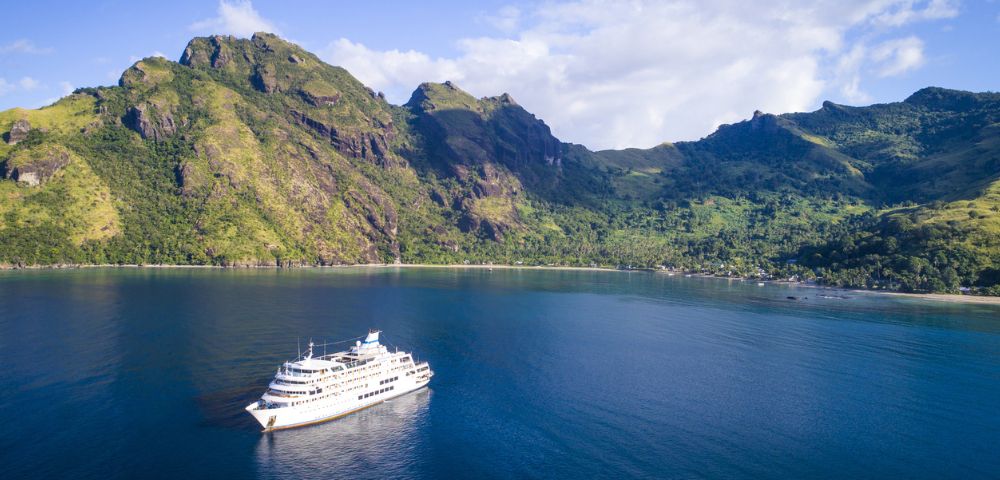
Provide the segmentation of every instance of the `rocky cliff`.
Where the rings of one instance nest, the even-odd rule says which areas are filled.
[[[345,71],[272,34],[256,34],[251,39],[217,36],[192,39],[177,62],[155,57],[140,60],[123,73],[116,87],[84,88],[44,109],[0,111],[0,264],[153,263],[240,265],[319,265],[385,262],[497,262],[669,266],[725,274],[821,277],[829,283],[949,292],[965,286],[986,292],[1000,283],[1000,212],[1000,96],[929,88],[897,103],[858,108],[826,103],[815,112],[778,115],[756,112],[747,121],[725,126],[698,142],[666,143],[655,148],[595,152],[556,140],[547,125],[505,94],[477,99],[451,82],[420,84],[405,105],[393,105]]]

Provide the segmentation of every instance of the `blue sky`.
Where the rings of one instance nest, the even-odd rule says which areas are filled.
[[[425,2],[177,1],[167,2],[102,1],[88,2],[33,1],[5,4],[0,40],[0,108],[43,106],[76,87],[115,84],[121,72],[139,58],[156,54],[177,60],[190,37],[222,32],[244,36],[255,30],[271,30],[351,72],[396,103],[403,103],[419,82],[451,80],[478,97],[510,92],[524,107],[546,121],[559,138],[597,148],[648,147],[661,142],[701,138],[720,124],[748,118],[755,109],[776,113],[816,109],[825,100],[854,105],[901,100],[919,88],[930,85],[977,91],[1000,90],[1000,2],[987,0],[867,0],[760,2],[725,0],[487,2]]]

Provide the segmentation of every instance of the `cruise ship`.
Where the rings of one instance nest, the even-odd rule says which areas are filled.
[[[371,329],[363,341],[358,341],[349,350],[327,355],[314,356],[314,344],[310,341],[307,352],[294,361],[283,363],[260,399],[244,408],[261,424],[264,432],[313,424],[335,419],[421,388],[428,384],[433,374],[427,362],[416,362],[410,352],[391,351],[379,342],[380,331]]]

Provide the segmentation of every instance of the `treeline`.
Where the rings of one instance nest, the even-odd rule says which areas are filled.
[[[997,263],[996,245],[984,247],[971,244],[970,238],[977,234],[969,226],[955,222],[945,223],[917,223],[908,215],[902,214],[883,218],[879,221],[865,220],[854,233],[845,234],[825,245],[803,249],[801,258],[804,265],[813,268],[816,275],[825,283],[838,286],[869,288],[881,288],[911,292],[941,292],[958,293],[964,290],[989,295],[1000,295],[1000,267]]]

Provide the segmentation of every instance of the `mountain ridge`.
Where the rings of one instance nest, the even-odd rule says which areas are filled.
[[[23,265],[62,263],[158,263],[236,265],[318,265],[395,262],[420,263],[496,262],[537,264],[666,266],[728,275],[812,278],[834,285],[926,291],[1000,293],[1000,193],[1000,95],[925,87],[899,102],[852,108],[825,101],[817,111],[775,115],[757,112],[750,119],[721,127],[699,141],[660,144],[654,148],[594,151],[556,139],[547,125],[505,94],[477,99],[450,82],[420,84],[406,104],[396,106],[343,70],[272,34],[259,33],[248,39],[223,36],[199,37],[188,43],[178,63],[160,58],[141,59],[123,73],[117,87],[82,88],[47,108],[0,112],[0,200],[0,263]]]

